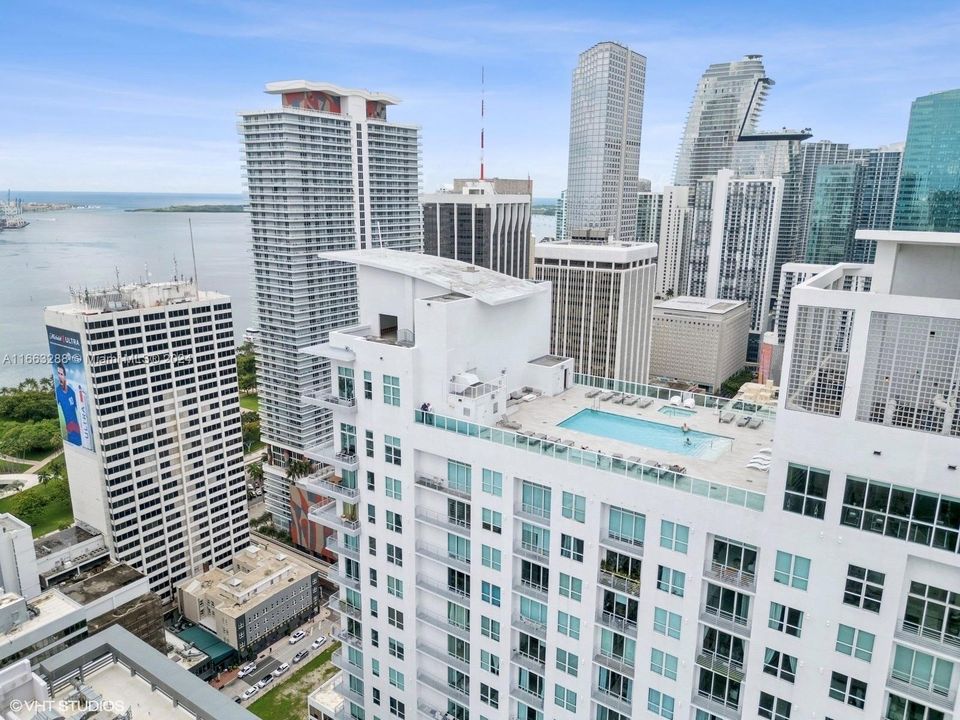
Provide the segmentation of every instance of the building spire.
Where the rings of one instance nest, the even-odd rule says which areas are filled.
[[[480,167],[479,180],[485,180],[484,155],[484,135],[485,113],[485,69],[481,65],[481,121],[480,144]]]

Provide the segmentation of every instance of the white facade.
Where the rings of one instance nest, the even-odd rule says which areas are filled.
[[[608,231],[613,239],[627,242],[635,240],[639,163],[645,79],[646,58],[619,43],[601,42],[580,54],[577,67],[573,73],[565,221],[566,233],[557,239],[566,239],[569,235],[582,229],[596,229]]]
[[[657,245],[649,243],[617,243],[595,244],[556,242],[536,244],[535,278],[552,284],[551,350],[554,354],[574,358],[578,372],[605,377],[616,377],[641,382],[646,380],[649,370],[651,316],[656,278]]]
[[[683,296],[654,304],[652,319],[651,356],[650,376],[671,381],[687,381],[701,386],[709,392],[718,392],[722,383],[745,367],[750,321],[749,306],[744,302]]]
[[[957,710],[960,514],[954,475],[960,426],[955,412],[960,336],[960,236],[879,233],[875,267],[836,266],[794,290],[787,348],[788,381],[777,412],[698,395],[674,405],[670,390],[616,381],[597,381],[609,394],[571,383],[568,361],[547,354],[547,293],[445,265],[416,266],[381,252],[337,255],[358,262],[361,328],[344,328],[320,348],[343,378],[371,376],[370,392],[344,383],[332,456],[339,473],[356,472],[364,479],[349,502],[339,498],[317,509],[316,519],[337,531],[342,593],[340,668],[345,712],[423,717],[600,718],[669,717],[697,720],[761,718],[950,718]],[[634,431],[621,439],[570,419],[615,414]],[[402,345],[373,329],[393,313],[416,340]],[[912,337],[924,337],[918,353],[888,353]],[[357,432],[372,432],[370,452],[356,450]],[[637,420],[658,423],[655,433]]]
[[[291,516],[289,485],[283,466],[292,458],[302,457],[304,450],[330,440],[330,416],[322,408],[301,402],[301,397],[321,391],[330,380],[326,361],[303,352],[304,348],[326,340],[329,330],[356,321],[355,275],[350,266],[319,259],[320,252],[358,248],[387,247],[416,251],[421,250],[420,173],[420,128],[387,121],[387,108],[400,102],[391,95],[300,80],[267,84],[266,93],[280,96],[280,108],[242,113],[239,125],[244,145],[245,177],[249,198],[253,246],[254,280],[258,327],[257,360],[262,437],[267,446],[264,487],[266,505],[277,525],[288,526]]]
[[[168,601],[176,582],[200,571],[205,564],[221,565],[248,543],[249,533],[244,477],[242,440],[231,302],[225,295],[197,290],[193,282],[167,282],[75,294],[71,304],[48,307],[45,312],[46,326],[80,335],[93,448],[63,443],[75,518],[102,533],[113,558],[146,574],[152,590]]]
[[[0,514],[0,590],[17,594],[29,599],[41,593],[38,569],[31,527],[9,513]]]
[[[664,188],[658,239],[657,278],[655,292],[658,297],[680,294],[683,281],[682,265],[683,261],[683,246],[687,224],[690,189],[686,186],[668,186]]]
[[[780,281],[778,287],[776,306],[776,317],[774,329],[777,335],[778,344],[782,346],[785,342],[790,305],[790,300],[793,288],[828,269],[830,266],[821,264],[809,263],[786,263],[781,269]]]

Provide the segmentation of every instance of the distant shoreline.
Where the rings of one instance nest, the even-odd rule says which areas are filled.
[[[194,212],[203,213],[241,213],[246,211],[243,205],[173,205],[168,207],[158,208],[145,208],[127,209],[126,212],[141,212],[174,213]]]

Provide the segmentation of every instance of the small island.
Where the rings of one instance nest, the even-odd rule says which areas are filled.
[[[129,212],[147,212],[170,213],[197,212],[200,213],[236,213],[245,212],[245,207],[241,205],[174,205],[172,206],[157,208],[142,208],[126,210]]]

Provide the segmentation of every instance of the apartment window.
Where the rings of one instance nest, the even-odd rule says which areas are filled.
[[[558,614],[558,632],[574,639],[579,639],[580,635],[580,618],[561,611]]]
[[[389,655],[403,661],[405,655],[405,649],[403,643],[392,638],[388,638],[388,649]]]
[[[519,610],[520,616],[525,619],[538,625],[545,626],[547,621],[547,605],[521,595],[520,599]]]
[[[942,711],[929,708],[918,702],[895,695],[891,693],[888,697],[887,713],[883,716],[885,720],[945,720],[946,716]]]
[[[482,565],[498,571],[502,568],[502,554],[500,550],[486,545],[482,545]]]
[[[395,406],[400,406],[400,382],[399,377],[390,375],[383,375],[383,391],[384,403]]]
[[[403,581],[404,580],[387,575],[387,590],[388,594],[401,599],[403,598]]]
[[[685,573],[660,565],[658,569],[657,589],[680,597],[684,596],[685,578]]]
[[[378,579],[377,572],[375,568],[369,568],[369,583],[371,587],[378,587]]]
[[[844,604],[860,607],[869,611],[879,613],[881,605],[885,575],[883,573],[867,569],[859,566],[849,565],[847,578],[844,591],[843,600]]]
[[[651,657],[650,668],[652,672],[672,680],[676,680],[678,675],[678,658],[654,647],[651,651]]]
[[[386,552],[387,562],[397,565],[398,567],[402,567],[403,562],[402,553],[402,548],[388,543]]]
[[[401,465],[401,445],[400,438],[393,436],[385,435],[385,460],[388,464]]]
[[[750,596],[746,594],[716,585],[708,582],[705,606],[704,608],[706,613],[746,626],[749,618]]]
[[[550,531],[527,522],[521,523],[521,546],[523,549],[541,556],[545,558],[549,555],[550,537]]]
[[[577,697],[575,692],[557,684],[555,686],[555,704],[563,709],[572,712],[576,712]],[[531,717],[528,714],[527,718]]]
[[[565,491],[562,494],[562,516],[566,518],[574,520],[581,523],[585,523],[585,513],[586,497]]]
[[[483,601],[498,607],[501,605],[501,587],[482,580],[481,589],[481,598]]]
[[[375,475],[372,471],[367,471],[366,475],[367,481],[367,488],[370,492],[375,490]]]
[[[389,668],[389,684],[401,690],[404,690],[405,684],[404,674],[393,668]]]
[[[388,623],[401,631],[404,627],[404,617],[403,612],[391,607],[388,607]]]
[[[633,680],[632,679],[614,671],[610,670],[605,667],[600,667],[598,676],[597,689],[603,693],[614,697],[628,704],[632,701]]]
[[[582,580],[564,573],[560,573],[559,591],[561,596],[570,598],[576,601],[582,600]]]
[[[761,691],[758,710],[758,716],[772,720],[790,720],[791,708],[791,703],[767,693]]]
[[[368,551],[371,556],[377,556],[377,551],[376,538],[369,535],[368,540]],[[347,545],[354,540],[345,534],[344,538],[345,542],[344,544]]]
[[[552,494],[550,488],[534,483],[527,481],[523,481],[521,485],[521,507],[522,511],[539,518],[549,519],[551,512],[551,504]]]
[[[386,525],[387,529],[401,534],[403,530],[402,523],[402,516],[398,513],[388,510],[386,513]]]
[[[450,488],[467,494],[471,494],[471,466],[454,460],[448,460],[447,465],[447,480]]]
[[[481,616],[481,635],[489,638],[494,641],[499,641],[501,634],[501,627],[499,622],[485,616]]]
[[[481,668],[486,671],[494,675],[500,675],[500,658],[486,650],[481,650]]]
[[[863,660],[871,663],[875,639],[873,634],[839,623],[835,649],[836,647],[837,652]]]
[[[662,608],[655,607],[653,628],[655,632],[679,640],[681,635],[682,617],[678,614],[670,612]]]
[[[376,510],[373,504],[368,503],[367,505],[368,523],[375,524],[376,520]]]
[[[716,537],[713,543],[712,570],[731,582],[741,582],[750,584],[754,582],[756,571],[757,551],[755,547],[722,537]]]
[[[556,660],[556,668],[575,677],[578,675],[579,658],[574,654],[557,647]]]
[[[467,563],[471,562],[471,547],[470,540],[451,533],[447,533],[447,549],[448,557]]]
[[[783,584],[802,590],[806,590],[808,586],[810,564],[810,560],[801,556],[797,556],[778,550],[776,558],[776,565],[774,575],[774,581]]]
[[[896,645],[891,676],[895,679],[939,696],[948,697],[950,693],[954,664],[946,660],[904,646]]]
[[[401,701],[391,696],[390,699],[390,713],[402,720],[405,718],[405,704]]]
[[[398,500],[402,500],[402,491],[401,480],[389,477],[385,477],[385,490],[387,497]]]
[[[915,634],[955,647],[960,647],[960,594],[917,582],[910,582],[902,630]]]
[[[482,508],[482,528],[498,534],[502,534],[502,513],[486,508]]]
[[[503,488],[503,477],[501,473],[484,468],[482,472],[482,492],[496,496],[502,496]]]
[[[365,436],[365,453],[368,458],[373,458],[375,454],[375,444],[374,435],[373,431],[369,430],[365,430],[364,434]]]
[[[470,597],[470,582],[471,578],[469,574],[452,568],[447,568],[447,586],[450,591],[464,597]]]
[[[830,471],[789,463],[788,468],[783,510],[820,519],[824,518]]]
[[[356,453],[356,427],[352,425],[340,423],[340,435],[341,451],[346,454],[352,455]]]
[[[610,507],[608,517],[608,536],[612,539],[642,547],[644,543],[645,523],[645,516],[617,507]]]
[[[739,709],[739,702],[741,690],[741,683],[722,674],[700,667],[697,692],[699,696],[707,698],[733,709]]]
[[[449,634],[447,636],[447,651],[450,656],[463,662],[469,664],[470,660],[470,646],[468,642]]]
[[[369,371],[363,371],[363,388],[364,398],[368,400],[373,398],[373,388],[372,373]]]
[[[370,612],[371,616],[375,618],[379,616],[379,605],[377,600],[370,598]]]
[[[765,673],[781,678],[791,683],[795,683],[796,673],[798,663],[797,658],[770,648],[766,648],[765,652],[763,669]]]
[[[578,562],[583,562],[584,548],[584,540],[565,534],[561,534],[561,556],[572,559]]]
[[[654,714],[667,719],[672,720],[674,716],[675,703],[674,698],[653,688],[648,688],[648,699],[647,706],[648,710]]]
[[[499,691],[481,682],[480,689],[480,698],[482,702],[489,705],[494,708],[499,708]]]
[[[661,520],[660,546],[665,548],[686,554],[688,549],[689,537],[689,527],[669,521]]]
[[[803,615],[802,611],[798,610],[776,603],[771,602],[768,622],[768,626],[772,629],[797,637],[801,636]]]
[[[864,707],[867,688],[867,683],[837,672],[832,672],[830,687],[828,692],[828,696],[833,699],[846,703],[860,709]]]

